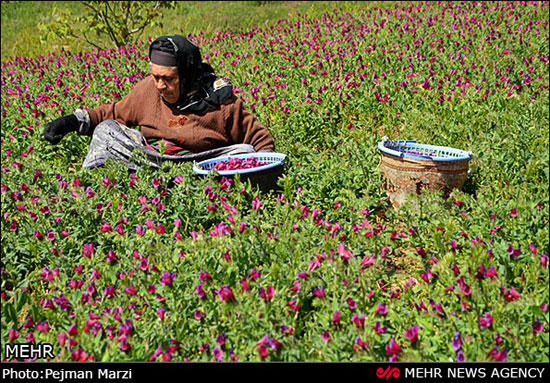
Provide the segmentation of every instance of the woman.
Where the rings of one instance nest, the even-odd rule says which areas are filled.
[[[47,125],[44,131],[44,138],[53,144],[57,144],[68,132],[75,131],[80,135],[92,136],[90,147],[82,168],[92,168],[103,165],[108,157],[123,161],[131,170],[141,167],[130,158],[136,148],[145,153],[149,166],[158,169],[163,161],[198,161],[223,155],[249,153],[257,151],[274,151],[272,135],[245,109],[241,99],[234,96],[231,84],[216,76],[211,66],[202,62],[199,47],[185,37],[178,35],[168,35],[157,38],[150,46],[149,53],[151,74],[136,85],[121,101],[103,105],[91,110],[77,109],[73,114],[59,118]],[[142,132],[129,128],[140,126]]]

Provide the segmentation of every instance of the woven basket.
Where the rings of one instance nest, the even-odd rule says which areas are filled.
[[[258,152],[220,157],[199,162],[200,163],[194,163],[193,170],[196,174],[203,175],[215,175],[219,177],[224,176],[228,178],[233,178],[238,173],[241,181],[246,182],[250,180],[252,186],[257,187],[263,192],[268,192],[277,189],[279,177],[283,175],[286,156],[285,154],[272,152]],[[244,169],[220,171],[213,170],[217,163],[229,160],[230,158],[247,159],[253,157],[257,158],[259,162],[266,163],[264,165],[248,169]]]
[[[385,176],[387,192],[393,205],[397,207],[403,204],[409,195],[419,195],[424,188],[442,191],[446,199],[453,189],[461,188],[467,178],[471,153],[461,150],[447,147],[417,144],[416,141],[392,141],[384,140],[378,144],[381,157],[381,169]]]

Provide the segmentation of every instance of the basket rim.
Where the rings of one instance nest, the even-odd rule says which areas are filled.
[[[382,152],[397,157],[404,158],[402,157],[424,160],[430,160],[440,162],[450,162],[469,160],[472,158],[472,152],[450,147],[416,143],[416,140],[388,140],[385,136],[384,140],[378,143],[378,149]],[[460,155],[460,157],[433,157],[426,155],[420,155],[405,153],[391,149],[384,145],[389,142],[399,144],[404,146],[408,146],[413,143],[415,148],[426,149],[438,151],[443,150]]]
[[[253,153],[247,153],[217,157],[193,163],[193,170],[196,174],[205,175],[211,174],[215,171],[218,174],[222,176],[241,174],[255,173],[277,167],[283,165],[287,155],[282,153],[270,152],[257,152]],[[206,170],[201,167],[205,165],[209,165],[224,161],[237,158],[238,159],[246,159],[252,157],[264,157],[266,156],[278,158],[277,162],[270,163],[265,165],[247,169],[228,170],[218,171],[212,169]]]

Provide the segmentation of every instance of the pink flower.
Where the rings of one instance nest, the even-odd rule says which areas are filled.
[[[161,284],[166,286],[172,284],[174,279],[175,279],[176,273],[168,272],[164,272],[160,280]]]
[[[236,300],[232,290],[230,286],[229,285],[225,285],[221,287],[220,288],[216,293],[220,300],[220,301],[227,302],[233,302]]]
[[[359,335],[358,335],[355,340],[354,350],[360,350],[367,349],[369,346],[368,341],[363,341],[360,337]]]
[[[89,243],[85,243],[83,247],[83,254],[88,258],[92,257],[91,256],[94,252],[94,248],[93,244]]]
[[[341,313],[338,311],[337,311],[333,314],[332,321],[333,325],[340,325],[341,323]]]
[[[112,230],[112,228],[109,223],[105,222],[101,225],[101,232],[104,233],[108,232]]]
[[[163,321],[165,317],[166,309],[162,307],[158,309],[157,312],[158,315],[161,320],[162,321]]]
[[[265,290],[263,287],[259,287],[259,296],[266,302],[270,301],[273,297],[275,293],[275,290],[273,286],[271,285],[269,285]]]
[[[388,310],[387,306],[384,304],[380,302],[379,301],[377,308],[375,309],[375,313],[379,314],[383,316],[384,316],[387,314]]]
[[[9,342],[13,342],[15,340],[19,338],[19,332],[16,330],[12,328],[9,331]]]
[[[482,329],[491,327],[494,320],[494,316],[493,318],[488,312],[485,312],[484,317],[480,317],[479,320],[480,326]]]
[[[412,343],[414,343],[418,341],[418,334],[420,327],[417,323],[413,327],[409,328],[406,330],[404,335],[407,340],[408,340]]]
[[[139,236],[143,236],[145,233],[145,229],[142,225],[138,225],[136,228],[136,232]]]
[[[110,249],[106,256],[106,261],[109,263],[111,263],[116,260],[117,256],[115,252],[111,249]]]
[[[64,333],[59,333],[57,339],[62,348],[63,346],[64,348],[67,338],[68,338],[66,334]]]
[[[351,322],[355,324],[357,328],[361,329],[364,328],[365,316],[365,315],[358,316],[357,313],[354,313],[351,319]]]
[[[501,362],[505,362],[506,361],[508,356],[507,349],[504,349],[499,352],[497,348],[497,346],[496,346],[489,352],[489,356],[492,356],[494,360]]]
[[[217,347],[212,350],[212,354],[216,361],[221,362],[222,360],[223,355],[223,351],[219,348]]]
[[[202,319],[203,315],[204,315],[200,310],[196,310],[194,313],[194,317],[197,321],[198,320]]]
[[[512,208],[510,211],[511,218],[512,217],[517,217],[518,213],[516,208]]]
[[[395,340],[393,336],[390,341],[386,346],[386,355],[396,355],[403,351],[402,350]]]
[[[324,287],[322,286],[318,287],[315,287],[313,291],[313,295],[316,297],[321,298],[321,299],[326,298],[326,293],[325,295]]]
[[[388,327],[380,325],[382,324],[378,320],[372,328],[378,334],[382,334],[386,333]]]
[[[324,330],[321,335],[322,340],[326,343],[330,341],[331,339],[330,333],[328,331]]]
[[[532,324],[533,332],[535,333],[539,333],[543,331],[544,330],[544,326],[541,322],[537,321],[536,321]]]
[[[516,291],[514,287],[513,287],[508,291],[506,288],[502,287],[501,290],[501,292],[507,302],[511,302],[521,297],[521,295]]]

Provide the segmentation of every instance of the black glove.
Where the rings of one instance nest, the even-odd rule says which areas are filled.
[[[71,114],[66,116],[61,117],[47,124],[44,130],[44,138],[52,144],[54,145],[58,144],[65,135],[70,132],[79,130],[79,123],[75,115]]]

